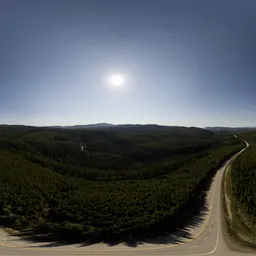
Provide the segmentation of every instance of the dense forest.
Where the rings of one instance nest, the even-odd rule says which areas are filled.
[[[197,128],[171,127],[166,127],[154,125],[137,125],[133,126],[119,126],[96,129],[79,129],[73,130],[57,128],[40,128],[21,126],[0,126],[0,224],[24,231],[30,231],[36,234],[45,234],[53,239],[80,240],[98,240],[136,237],[156,231],[163,232],[171,230],[179,220],[180,213],[195,203],[202,194],[206,184],[223,161],[242,148],[244,144],[232,135],[217,135],[212,132]]]
[[[246,140],[250,145],[250,147],[234,161],[230,177],[231,179],[233,210],[234,217],[231,224],[233,229],[237,232],[248,241],[256,244],[256,132],[250,132],[239,135],[240,137]]]

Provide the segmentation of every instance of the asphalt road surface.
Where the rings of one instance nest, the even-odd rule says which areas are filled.
[[[200,216],[188,225],[187,229],[180,230],[177,234],[137,243],[111,245],[102,243],[87,246],[79,244],[67,245],[61,245],[54,243],[38,243],[21,240],[16,237],[10,236],[3,231],[0,231],[0,255],[4,256],[21,255],[31,256],[34,255],[41,256],[46,255],[50,256],[83,255],[120,255],[124,256],[129,255],[195,255],[193,256],[214,255],[222,256],[227,255],[256,255],[255,252],[243,253],[236,251],[231,251],[224,241],[225,232],[223,232],[223,221],[221,217],[221,190],[223,174],[225,169],[236,156],[246,150],[246,147],[224,164],[217,172],[212,183],[207,197],[207,201],[202,211]],[[248,143],[246,143],[248,148]]]

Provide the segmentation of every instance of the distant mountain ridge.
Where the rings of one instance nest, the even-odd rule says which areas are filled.
[[[92,128],[101,128],[115,126],[114,124],[106,123],[98,123],[94,124],[80,125],[62,126],[59,125],[55,126],[48,126],[46,127],[53,128],[58,128],[73,129],[77,129]]]
[[[94,124],[77,125],[63,126],[59,125],[49,126],[39,126],[42,128],[48,128],[69,129],[86,129],[117,128],[128,128],[139,129],[144,127],[158,129],[179,128],[196,128],[201,129],[206,131],[217,132],[237,132],[250,131],[256,130],[256,127],[226,127],[218,126],[210,127],[212,126],[202,128],[196,127],[175,126],[152,124],[121,124],[101,123],[98,123]],[[26,129],[29,128],[33,128],[36,126],[24,125],[13,125],[1,124],[0,126],[3,127],[18,127]]]
[[[205,127],[202,129],[209,130],[214,132],[227,131],[231,131],[229,132],[233,131],[235,132],[236,131],[243,131],[256,130],[256,127],[221,127],[215,126],[217,127]]]
[[[64,126],[50,126],[46,128],[55,128],[74,129],[92,129],[103,128],[124,129],[128,129],[130,128],[138,130],[139,129],[165,129],[163,130],[170,129],[176,129],[180,130],[181,129],[185,131],[186,130],[198,130],[208,132],[212,130],[196,127],[174,126],[176,125],[173,126],[153,124],[119,124],[101,123],[97,123],[95,124],[78,125]]]
[[[99,128],[110,127],[115,126],[115,125],[108,123],[98,123],[94,124],[81,125],[65,126],[65,128],[76,129],[91,128]]]

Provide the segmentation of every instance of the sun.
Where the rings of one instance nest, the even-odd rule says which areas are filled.
[[[123,75],[119,74],[114,74],[109,76],[109,80],[110,84],[116,87],[120,87],[124,84],[125,80]]]

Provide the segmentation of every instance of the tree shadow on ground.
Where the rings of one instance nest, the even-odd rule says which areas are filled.
[[[154,233],[153,229],[150,234],[146,235],[143,234],[141,237],[135,237],[137,236],[127,238],[115,239],[93,240],[87,240],[82,242],[80,241],[67,242],[63,241],[58,241],[52,242],[52,238],[47,236],[41,236],[29,234],[25,238],[23,234],[17,235],[25,240],[30,242],[45,243],[38,247],[52,247],[69,245],[73,244],[77,244],[78,247],[83,247],[91,245],[102,242],[106,244],[110,247],[116,246],[122,244],[128,247],[132,247],[134,248],[140,245],[145,244],[164,245],[177,244],[193,238],[191,235],[191,230],[200,226],[204,222],[206,214],[208,213],[208,208],[205,201],[204,204],[200,207],[199,212],[195,215],[191,216],[191,219],[184,219],[184,223],[182,226],[176,227],[170,231],[165,231],[165,233],[160,232],[156,229]]]
[[[210,191],[209,190],[213,180],[214,179],[210,178],[205,181],[202,192],[194,197],[188,204],[175,215],[169,223],[165,221],[164,223],[157,224],[153,227],[142,232],[139,230],[135,230],[135,232],[130,234],[116,237],[111,237],[104,239],[94,239],[74,240],[64,241],[58,240],[50,234],[43,235],[39,235],[32,232],[24,232],[11,236],[14,237],[19,238],[28,242],[35,242],[36,244],[30,247],[52,247],[69,245],[73,244],[77,244],[78,247],[83,247],[98,243],[104,243],[112,247],[121,244],[131,247],[136,247],[142,244],[167,245],[172,244],[177,244],[193,238],[190,231],[200,226],[209,212],[208,205],[206,198],[206,191]],[[38,245],[37,243],[43,243],[42,245]]]
[[[191,234],[191,230],[198,227],[202,224],[205,219],[206,214],[209,212],[208,207],[206,200],[205,193],[199,199],[196,203],[193,201],[193,206],[185,209],[180,213],[176,220],[172,221],[172,225],[166,225],[159,230],[157,226],[150,230],[146,233],[136,233],[129,236],[123,236],[118,238],[103,239],[105,240],[95,239],[89,239],[85,241],[74,240],[74,241],[53,241],[54,238],[50,235],[38,235],[32,232],[27,232],[14,235],[15,237],[20,238],[28,242],[43,243],[42,245],[33,245],[38,247],[52,247],[69,245],[73,244],[77,244],[78,247],[83,247],[102,242],[106,244],[111,247],[121,244],[130,247],[137,247],[138,245],[147,244],[163,245],[176,244],[180,243],[192,238]],[[177,223],[174,226],[173,223]]]

